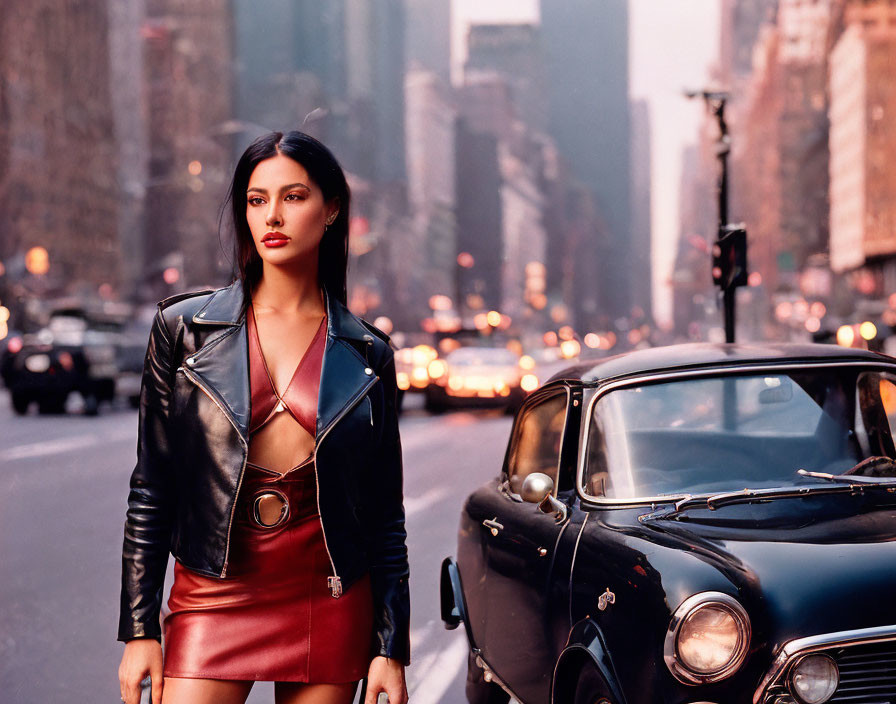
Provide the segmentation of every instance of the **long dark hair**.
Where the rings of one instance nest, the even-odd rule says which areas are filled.
[[[347,299],[346,281],[348,260],[348,229],[350,205],[350,192],[343,170],[329,149],[312,137],[297,130],[286,133],[273,132],[258,138],[247,148],[237,163],[228,197],[231,207],[235,238],[234,250],[237,275],[242,283],[244,300],[247,305],[252,291],[262,276],[262,261],[258,253],[246,218],[247,198],[246,192],[251,175],[258,163],[282,153],[300,164],[322,191],[325,202],[338,198],[339,209],[335,222],[328,226],[319,247],[318,272],[319,284],[346,305]]]

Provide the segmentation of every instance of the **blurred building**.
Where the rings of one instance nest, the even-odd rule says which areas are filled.
[[[456,168],[459,155],[457,113],[451,88],[438,74],[428,71],[411,69],[407,74],[405,83],[406,111],[405,127],[408,180],[408,198],[412,227],[408,232],[394,235],[403,241],[396,253],[401,265],[395,268],[394,275],[399,306],[404,311],[416,311],[416,322],[430,314],[427,303],[432,295],[441,294],[457,299],[457,255],[459,250],[456,218],[457,188]]]
[[[459,295],[466,314],[477,308],[498,309],[501,303],[501,284],[503,213],[501,192],[502,184],[498,152],[499,138],[492,132],[473,129],[468,119],[464,118],[458,122],[456,166],[457,224],[457,251],[470,256],[464,262],[468,265],[457,268]]]
[[[508,242],[516,236],[508,231],[508,208],[518,204],[511,193],[505,198],[505,174],[511,157],[505,142],[512,134],[517,117],[509,82],[499,71],[479,72],[470,76],[456,90],[460,120],[457,174],[458,212],[458,250],[472,255],[474,266],[459,272],[460,294],[467,303],[471,294],[482,299],[482,306],[510,314],[503,307],[513,294],[505,289],[504,268],[517,268],[519,263],[511,260],[517,255],[509,250]],[[522,290],[518,290],[519,300],[522,304]]]
[[[144,0],[135,0],[125,3],[109,2],[109,45],[112,58],[110,80],[115,89],[111,91],[111,108],[118,156],[117,177],[120,190],[117,222],[118,238],[122,252],[123,282],[121,293],[123,297],[132,298],[138,295],[146,264],[144,235],[145,221],[145,200],[149,166],[149,145],[143,81],[134,81],[133,76],[142,76],[144,72],[144,56],[141,34],[144,12]]]
[[[736,91],[738,87],[737,82],[741,79],[749,77],[753,70],[754,46],[758,43],[763,26],[775,24],[779,0],[722,0],[720,21],[720,68],[723,82]]]
[[[679,339],[696,340],[707,340],[709,329],[723,325],[720,312],[715,304],[716,294],[712,283],[711,268],[711,243],[716,237],[718,222],[716,183],[718,165],[713,148],[713,140],[718,136],[714,126],[708,118],[703,124],[698,143],[683,149],[681,164],[681,187],[679,195],[680,232],[671,279],[673,302],[673,321],[675,334]]]
[[[345,32],[341,45],[333,47],[346,53],[347,86],[346,91],[349,113],[347,142],[350,153],[345,163],[348,168],[374,183],[388,183],[405,182],[404,127],[404,76],[406,68],[404,48],[405,26],[403,0],[342,0],[345,4]],[[324,91],[330,87],[324,84]]]
[[[600,308],[613,318],[628,315],[630,308],[631,236],[631,149],[629,103],[628,0],[540,0],[542,43],[545,54],[549,112],[549,132],[576,179],[593,191],[595,205],[602,213],[610,233],[611,247],[607,257],[591,262],[592,280],[607,281],[607,297],[599,302]]]
[[[519,322],[532,313],[527,294],[527,274],[534,269],[544,270],[547,243],[543,218],[545,199],[542,183],[543,164],[541,150],[536,138],[523,127],[522,123],[517,123],[515,131],[498,143],[498,162],[502,180],[501,196],[502,210],[502,254],[500,311]]]
[[[469,29],[467,40],[467,58],[464,68],[464,82],[469,83],[479,74],[497,73],[506,81],[517,118],[523,121],[530,129],[540,132],[546,132],[548,121],[548,112],[544,74],[545,68],[544,59],[538,26],[531,24],[472,24]]]
[[[450,84],[450,33],[448,29],[451,25],[451,0],[405,0],[406,27],[405,42],[407,62],[409,67],[433,72],[446,84]]]
[[[601,304],[607,300],[611,283],[595,274],[593,262],[612,257],[611,234],[592,191],[575,178],[553,144],[547,144],[544,150],[546,166],[544,177],[545,206],[544,211],[544,226],[547,243],[545,255],[546,273],[546,294],[543,305],[553,327],[569,324],[581,334],[596,331],[612,331],[615,322],[607,308]],[[541,309],[542,301],[536,296],[533,304],[536,309]]]
[[[374,3],[363,0],[333,0],[325,3],[309,0],[233,0],[236,78],[239,89],[235,111],[246,133],[244,141],[264,131],[300,129],[315,136],[329,145],[345,168],[372,183],[388,183],[404,181],[404,120],[405,24],[402,0],[384,0]]]
[[[641,316],[650,316],[652,309],[652,268],[651,264],[652,248],[651,199],[651,131],[649,103],[642,99],[633,102],[631,109],[631,133],[632,137],[631,174],[632,181],[631,190],[632,203],[631,228],[632,269],[630,275],[632,307],[641,310]]]
[[[896,152],[896,85],[893,80],[893,62],[896,55],[896,3],[883,0],[877,2],[847,3],[845,29],[833,49],[831,57],[830,91],[831,99],[831,153],[830,168],[831,266],[837,273],[867,267],[869,276],[862,277],[871,285],[861,285],[861,293],[883,295],[896,289],[896,170],[891,156]]]
[[[233,0],[233,54],[236,92],[234,98],[235,117],[241,122],[235,126],[242,131],[238,151],[252,139],[267,131],[301,129],[336,147],[343,145],[348,123],[348,107],[346,99],[345,2],[338,1],[322,3],[305,0]]]
[[[748,231],[748,264],[750,271],[758,273],[765,292],[776,292],[779,287],[779,253],[783,250],[781,218],[782,214],[782,202],[787,196],[782,189],[780,139],[781,120],[779,66],[777,59],[779,36],[772,25],[767,25],[760,34],[754,53],[754,73],[745,85],[734,110],[735,125],[731,159],[733,178],[731,211],[734,219],[744,221]]]
[[[570,161],[551,136],[546,82],[547,66],[540,26],[528,24],[474,24],[469,27],[467,56],[457,100],[463,117],[462,138],[466,145],[459,168],[459,208],[459,237],[475,255],[476,267],[460,271],[465,290],[472,289],[485,300],[486,304],[510,315],[522,327],[538,331],[570,323],[583,331],[610,327],[614,309],[608,302],[619,296],[618,280],[629,286],[628,272],[618,272],[613,278],[600,269],[619,259],[610,229],[594,191],[576,176]],[[498,170],[484,163],[496,157]]]
[[[128,101],[115,99],[117,60],[132,60],[134,56],[115,57],[110,39],[110,26],[114,21],[107,3],[59,3],[46,0],[6,0],[0,13],[0,214],[0,255],[8,280],[24,280],[30,276],[25,269],[27,251],[36,246],[47,250],[49,268],[41,276],[41,291],[96,293],[101,285],[111,295],[126,286],[122,237],[120,207],[127,199],[119,180],[120,165],[122,140],[128,127],[116,119],[116,108],[121,109]],[[129,248],[138,244],[131,238],[126,242]]]
[[[543,190],[544,168],[543,147],[549,138],[531,129],[520,117],[511,82],[505,72],[509,65],[496,66],[489,71],[480,63],[481,69],[465,73],[463,84],[457,88],[459,109],[463,122],[462,129],[463,151],[459,153],[458,178],[459,245],[472,255],[476,265],[466,272],[460,272],[461,281],[473,280],[473,293],[482,297],[487,306],[495,308],[519,322],[525,319],[530,322],[535,313],[527,292],[527,272],[537,267],[541,272],[545,266],[546,236],[544,221],[545,199]],[[469,179],[479,182],[479,193],[473,184],[459,184]],[[496,159],[494,166],[484,162]],[[475,25],[470,32],[471,38],[475,33]]]
[[[828,108],[827,81],[829,66],[826,44],[832,18],[832,0],[780,0],[778,22],[780,37],[778,56],[780,67],[780,153],[781,187],[785,196],[781,201],[781,225],[782,249],[779,255],[779,275],[789,269],[798,274],[804,270],[810,257],[827,251],[829,235],[828,218]]]
[[[759,272],[764,290],[771,295],[783,291],[799,292],[801,275],[810,263],[828,251],[828,101],[826,88],[829,65],[827,48],[835,11],[832,0],[779,0],[776,15],[758,29],[752,51],[752,71],[745,76],[737,52],[723,72],[735,85],[730,109],[732,141],[731,220],[745,222],[748,234],[750,271]],[[734,26],[735,36],[750,36],[753,32]],[[757,16],[751,12],[749,24],[751,29]]]
[[[219,233],[219,218],[232,174],[232,138],[233,92],[231,71],[233,30],[230,3],[226,0],[202,0],[186,4],[175,0],[147,0],[141,34],[143,41],[143,78],[147,116],[146,122],[149,164],[145,195],[145,282],[155,298],[172,290],[216,285],[226,279],[231,269],[231,249],[228,228]]]

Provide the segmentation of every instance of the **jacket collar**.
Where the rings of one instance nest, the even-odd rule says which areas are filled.
[[[192,321],[200,324],[236,326],[243,324],[245,317],[244,299],[241,281],[237,279],[228,286],[217,290],[211,294],[204,306],[193,316]],[[358,319],[339,299],[324,288],[328,320],[327,327],[327,336],[362,341],[370,340],[370,333]]]
[[[206,303],[192,318],[193,323],[236,328],[233,333],[224,332],[198,350],[192,357],[191,369],[217,396],[243,438],[247,440],[251,409],[246,315],[241,284],[238,280],[228,286],[215,291]],[[372,337],[361,321],[355,316],[335,297],[325,290],[328,317],[327,342],[323,357],[317,413],[317,439],[322,438],[329,429],[376,379],[366,361],[366,349]],[[346,343],[335,342],[337,338],[346,339]]]

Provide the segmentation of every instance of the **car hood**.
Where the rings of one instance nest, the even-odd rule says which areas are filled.
[[[796,637],[875,626],[896,624],[896,600],[892,596],[896,578],[896,507],[875,505],[857,497],[846,496],[819,500],[778,500],[766,505],[729,506],[713,511],[691,511],[674,519],[641,520],[633,532],[656,547],[644,551],[660,575],[674,575],[664,589],[671,610],[690,594],[718,587],[720,582],[710,578],[715,586],[706,586],[706,567],[721,575],[737,590],[736,594],[750,611],[758,635],[775,647]],[[675,562],[697,558],[704,569],[676,570]],[[690,571],[691,579],[681,577]]]

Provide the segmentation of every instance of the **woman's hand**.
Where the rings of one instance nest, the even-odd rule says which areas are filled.
[[[373,659],[369,668],[366,695],[364,704],[377,704],[377,697],[382,691],[387,694],[389,704],[407,704],[408,700],[405,678],[405,668],[399,661],[382,656],[378,656]]]
[[[141,691],[140,682],[149,674],[151,678],[151,685],[152,704],[161,704],[163,681],[163,661],[161,644],[153,638],[142,638],[128,641],[125,646],[124,653],[119,668],[119,675],[121,698],[127,704],[139,704]]]

